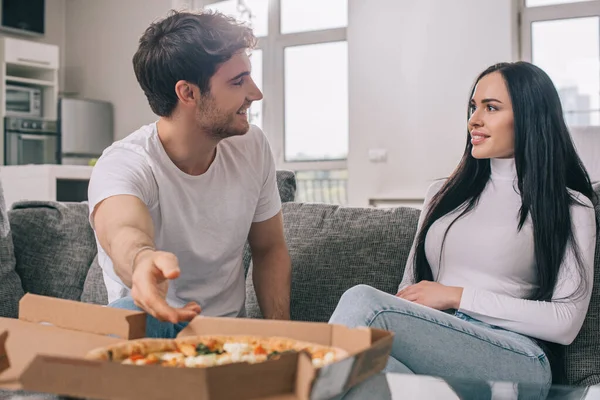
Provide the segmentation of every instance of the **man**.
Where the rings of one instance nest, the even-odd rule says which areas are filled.
[[[283,233],[281,209],[272,154],[265,136],[257,127],[248,125],[247,112],[252,102],[262,99],[262,94],[250,76],[251,68],[248,52],[257,42],[250,29],[219,13],[173,13],[165,19],[152,24],[143,35],[133,61],[136,77],[159,121],[143,127],[106,149],[93,170],[89,188],[90,221],[95,231],[98,245],[98,260],[103,270],[110,306],[129,309],[142,309],[148,313],[147,333],[148,337],[173,337],[196,315],[237,317],[244,315],[245,289],[242,259],[244,245],[247,238],[251,246],[254,266],[253,278],[259,304],[265,318],[289,319],[290,261]]]

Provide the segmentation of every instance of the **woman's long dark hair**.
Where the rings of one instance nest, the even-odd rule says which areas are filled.
[[[498,71],[504,78],[512,103],[514,118],[514,153],[518,182],[518,188],[522,201],[519,218],[519,231],[529,215],[533,224],[534,250],[537,272],[538,286],[528,299],[546,301],[551,301],[559,272],[568,244],[574,245],[570,209],[574,201],[568,188],[587,196],[594,205],[596,200],[588,174],[576,151],[563,118],[563,112],[558,94],[551,80],[544,71],[530,63],[518,62],[493,65],[479,75],[471,91],[471,100],[477,84],[484,76]],[[473,209],[491,176],[490,159],[476,159],[471,155],[472,145],[468,133],[466,147],[460,163],[441,189],[432,199],[418,235],[413,265],[416,282],[435,279],[425,254],[425,238],[434,221],[454,211],[461,211],[448,228],[447,234],[453,223]],[[587,284],[580,260],[578,258],[583,287]]]

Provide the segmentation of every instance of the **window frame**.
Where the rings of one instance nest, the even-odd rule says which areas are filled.
[[[533,22],[548,21],[564,19],[592,17],[596,16],[600,17],[600,0],[592,0],[573,3],[568,3],[544,6],[526,7],[526,0],[519,0],[521,37],[521,59],[528,62],[532,62],[532,40],[531,27]]]
[[[285,48],[289,47],[347,41],[347,27],[285,34],[281,34],[281,0],[269,0],[268,25],[268,36],[258,38],[256,50],[262,50],[263,62],[263,88],[262,113],[263,129],[269,140],[277,168],[295,171],[330,170],[347,170],[347,159],[311,161],[299,161],[293,162],[285,160]],[[184,0],[184,4],[179,0],[172,0],[181,6],[199,9],[207,5],[220,2],[222,0]]]
[[[600,17],[600,0],[592,0],[580,2],[551,5],[546,6],[526,7],[526,0],[516,0],[519,2],[520,48],[521,52],[520,57],[522,61],[532,62],[532,33],[531,28],[533,22],[578,18],[593,17]],[[600,126],[589,125],[587,126],[569,126],[569,130],[582,159],[584,162],[593,181],[598,179],[600,171],[600,165],[597,161],[597,142],[596,138],[600,136]]]

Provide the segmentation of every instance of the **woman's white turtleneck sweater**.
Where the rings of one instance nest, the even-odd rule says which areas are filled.
[[[518,193],[516,171],[514,159],[491,159],[491,177],[474,209],[456,222],[448,232],[440,262],[443,236],[450,223],[459,215],[455,212],[440,219],[433,224],[426,237],[425,246],[426,256],[436,281],[447,286],[456,286],[464,288],[459,311],[483,322],[535,338],[566,345],[573,341],[581,328],[586,315],[591,296],[596,235],[595,214],[591,200],[577,192],[570,192],[581,205],[576,203],[570,207],[574,237],[583,265],[588,285],[584,291],[578,290],[582,282],[572,247],[569,242],[551,302],[525,300],[537,285],[534,251],[533,230],[530,216],[519,232],[518,227],[521,199]],[[414,282],[412,266],[414,243],[400,288],[404,288]],[[419,223],[419,229],[432,196],[444,185],[441,181],[435,183],[429,188]]]

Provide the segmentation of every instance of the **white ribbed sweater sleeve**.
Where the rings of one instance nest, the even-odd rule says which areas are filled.
[[[580,330],[585,318],[589,304],[592,290],[596,236],[595,213],[590,200],[579,194],[577,199],[586,206],[576,204],[571,207],[571,214],[574,238],[582,263],[587,285],[579,289],[582,284],[573,246],[569,243],[559,274],[552,301],[543,302],[521,299],[471,287],[465,287],[460,304],[460,311],[486,323],[525,335],[547,341],[567,345],[573,342]]]

